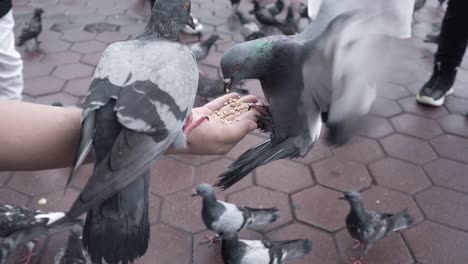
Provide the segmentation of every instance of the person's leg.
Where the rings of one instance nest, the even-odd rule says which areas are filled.
[[[442,23],[441,33],[440,33],[438,49],[435,56],[435,63],[433,73],[430,79],[422,88],[416,96],[418,102],[435,106],[443,105],[445,96],[453,93],[452,86],[455,80],[457,69],[463,58],[468,42],[468,0],[449,0],[448,7]]]
[[[21,100],[22,96],[21,96],[23,89],[23,78],[22,73],[23,65],[21,56],[17,51],[15,47],[15,40],[13,31],[14,23],[11,9],[4,17],[0,18],[0,99]]]

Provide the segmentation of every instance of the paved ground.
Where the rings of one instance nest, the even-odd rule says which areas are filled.
[[[416,17],[423,22],[415,25],[415,38],[401,42],[402,48],[390,51],[393,56],[398,56],[400,63],[388,71],[388,80],[369,116],[370,126],[345,146],[334,149],[320,142],[305,159],[290,161],[279,161],[259,169],[229,191],[219,194],[219,198],[249,206],[278,206],[282,216],[276,224],[241,233],[241,238],[261,238],[282,239],[302,237],[310,238],[314,243],[313,254],[292,263],[346,263],[352,242],[344,228],[344,218],[349,209],[346,203],[337,200],[342,190],[355,189],[362,191],[367,206],[374,209],[395,212],[407,207],[418,223],[414,227],[400,234],[393,234],[373,248],[366,259],[366,263],[419,263],[424,264],[435,263],[460,264],[468,261],[468,122],[463,115],[468,109],[468,58],[464,62],[455,85],[455,95],[449,97],[445,106],[437,109],[418,106],[413,96],[430,74],[432,56],[436,46],[422,43],[421,39],[440,22],[443,11],[432,2]],[[32,7],[40,6],[45,9],[45,31],[41,36],[43,54],[23,53],[25,64],[25,100],[45,104],[60,101],[68,105],[77,105],[86,93],[92,73],[101,53],[109,42],[128,39],[142,30],[150,8],[146,3],[135,0],[16,0],[14,11],[19,24],[31,11]],[[173,156],[164,158],[154,166],[151,189],[151,217],[152,227],[151,244],[147,254],[139,263],[198,263],[221,263],[218,246],[210,248],[197,243],[207,233],[199,216],[200,200],[189,198],[190,190],[200,182],[213,183],[217,175],[248,147],[263,140],[264,136],[256,133],[250,135],[227,155],[213,157]],[[91,169],[90,165],[82,170],[72,189],[62,196],[68,169],[31,172],[0,172],[0,202],[22,204],[44,210],[66,210],[84,184]],[[217,66],[223,52],[234,43],[242,40],[235,26],[229,26],[228,17],[231,13],[227,0],[194,0],[193,12],[206,26],[205,38],[214,30],[224,38],[200,67],[213,76],[220,74]],[[64,245],[66,233],[42,240],[38,247],[39,253],[32,263],[50,263],[56,251]],[[257,82],[247,82],[245,86],[251,93],[262,96]],[[196,41],[197,38],[184,36],[184,41]],[[47,198],[47,204],[39,205],[40,198]],[[247,10],[248,5],[244,3],[243,10]]]

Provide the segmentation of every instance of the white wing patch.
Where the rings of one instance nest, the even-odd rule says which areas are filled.
[[[226,209],[226,210],[220,217],[217,221],[213,222],[212,227],[213,231],[219,234],[222,229],[223,225],[226,225],[231,226],[236,228],[236,230],[240,228],[241,227],[244,220],[242,212],[238,209],[236,205],[217,200],[219,201],[218,202],[222,204]]]
[[[247,245],[246,252],[242,259],[241,260],[241,264],[249,264],[253,263],[258,264],[270,264],[269,249],[265,247],[261,241],[257,240],[239,240],[242,242],[246,244]],[[273,263],[274,264],[276,263],[276,259]]]

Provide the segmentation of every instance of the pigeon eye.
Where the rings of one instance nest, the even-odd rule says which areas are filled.
[[[233,66],[233,68],[235,71],[239,71],[240,70],[240,66],[241,65],[237,64]]]
[[[190,6],[190,4],[189,3],[185,3],[184,8],[185,10],[189,10]]]

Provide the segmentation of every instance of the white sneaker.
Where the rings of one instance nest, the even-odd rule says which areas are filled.
[[[203,31],[204,27],[198,20],[199,19],[193,18],[194,23],[195,25],[195,29],[193,29],[186,25],[185,26],[181,31],[187,34],[194,35],[199,34]]]

